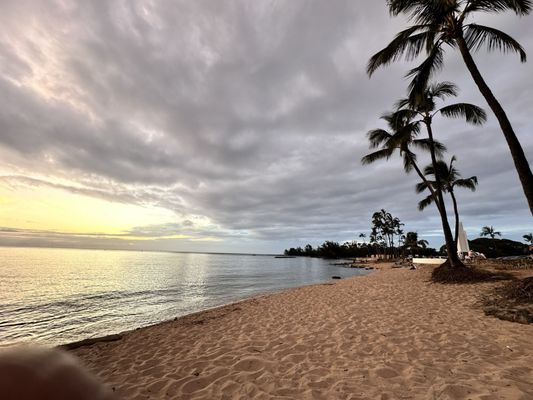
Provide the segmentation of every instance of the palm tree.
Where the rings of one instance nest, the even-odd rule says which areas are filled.
[[[457,96],[457,88],[453,83],[447,82],[430,84],[423,92],[412,97],[399,101],[397,104],[398,109],[397,114],[404,118],[408,118],[413,126],[425,125],[428,134],[431,159],[435,174],[434,191],[430,191],[436,202],[440,214],[449,262],[451,267],[463,265],[458,257],[455,244],[448,221],[443,195],[443,183],[439,172],[437,156],[439,155],[434,145],[435,141],[432,125],[434,117],[439,114],[445,117],[455,118],[460,117],[464,118],[466,122],[476,125],[480,125],[484,123],[486,119],[486,114],[480,107],[467,103],[458,103],[445,106],[439,109],[437,107],[437,100],[443,100],[448,97]],[[424,177],[423,181],[429,190],[431,186]]]
[[[412,146],[426,151],[430,151],[430,144],[429,140],[424,138],[420,139],[416,138],[420,131],[420,127],[418,122],[413,124],[406,114],[402,112],[400,113],[386,113],[380,118],[387,122],[390,132],[384,129],[375,129],[368,132],[367,136],[370,142],[370,148],[378,148],[380,149],[363,157],[361,161],[363,165],[368,165],[382,159],[388,160],[397,150],[402,157],[404,169],[406,173],[410,173],[414,169],[423,182],[427,182],[427,180],[417,164],[417,156],[411,149]],[[433,146],[435,151],[438,156],[442,155],[446,149],[444,145],[439,142],[434,141]],[[433,196],[437,196],[432,186],[427,184]]]
[[[495,239],[496,236],[500,236],[501,238],[501,232],[497,231],[494,230],[493,226],[484,226],[481,231],[480,236],[489,236],[491,237],[494,249],[495,250],[496,250],[496,246]]]
[[[366,247],[367,258],[369,255],[369,250],[367,245],[366,244],[366,234],[364,233],[360,233],[359,236],[359,238],[362,238],[364,243],[365,249]]]
[[[459,217],[457,201],[455,195],[454,189],[457,187],[467,188],[474,192],[478,183],[477,177],[473,176],[468,178],[461,178],[461,175],[457,169],[453,165],[456,160],[456,156],[453,156],[449,165],[440,159],[437,163],[437,167],[443,186],[443,191],[449,193],[452,199],[454,209],[455,221],[455,232],[454,239],[455,245],[457,245],[459,226]],[[433,202],[434,198],[431,194],[419,202],[419,210],[423,210]],[[427,165],[424,170],[424,174],[427,176],[435,176],[435,170],[433,165]],[[416,187],[416,192],[421,193],[427,189],[427,182],[420,182]],[[435,180],[428,179],[429,184],[435,185]]]
[[[392,214],[383,209],[380,210],[372,215],[372,227],[371,242],[374,237],[380,237],[384,241],[386,249],[389,249],[389,253],[388,257],[392,258],[395,252],[394,241],[394,235],[401,236],[402,232],[400,227],[404,225],[397,217],[393,217]]]
[[[422,249],[426,249],[429,244],[429,242],[427,240],[421,239],[417,241],[418,246],[422,248]]]
[[[497,50],[518,53],[522,62],[526,62],[526,53],[520,44],[510,36],[494,28],[473,23],[467,23],[476,12],[493,13],[511,11],[520,16],[528,15],[531,11],[532,0],[500,0],[496,1],[478,0],[389,0],[387,4],[392,15],[407,14],[414,24],[397,34],[387,47],[372,56],[368,64],[367,71],[370,76],[379,68],[399,59],[404,55],[407,60],[413,60],[425,51],[428,57],[417,67],[411,70],[407,75],[414,78],[410,86],[413,95],[421,92],[434,73],[442,68],[444,60],[444,46],[448,45],[453,49],[459,49],[464,62],[478,88],[492,110],[498,121],[509,148],[531,212],[533,215],[533,175],[521,145],[504,110],[483,78],[472,56],[472,52],[477,51],[485,45],[489,51]]]
[[[413,255],[413,251],[411,250],[420,248],[422,249],[426,249],[429,243],[427,240],[420,239],[419,241],[418,237],[418,233],[416,232],[407,232],[405,236],[404,246],[410,249],[411,251],[411,255]]]
[[[531,233],[523,235],[524,240],[531,245],[533,245],[533,233]]]

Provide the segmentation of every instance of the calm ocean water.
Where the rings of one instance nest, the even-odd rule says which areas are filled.
[[[17,248],[0,248],[0,346],[22,342],[37,342],[48,345],[55,345],[132,329],[181,316],[251,296],[330,280],[332,275],[347,277],[367,272],[328,265],[328,261],[307,258],[277,259],[271,256],[231,255],[63,249]]]

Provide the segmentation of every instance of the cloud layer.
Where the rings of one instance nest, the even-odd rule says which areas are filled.
[[[384,208],[406,221],[406,227],[440,245],[439,224],[433,209],[419,214],[413,189],[416,179],[403,173],[399,160],[362,167],[359,160],[368,150],[365,132],[381,125],[378,117],[404,95],[406,81],[401,78],[409,66],[400,63],[377,73],[370,81],[364,70],[369,57],[386,44],[406,21],[390,19],[384,3],[339,1],[207,1],[145,2],[5,1],[0,19],[0,90],[6,103],[0,109],[0,159],[4,177],[0,184],[45,186],[117,202],[166,208],[175,212],[176,220],[160,226],[140,227],[129,233],[132,238],[141,231],[155,240],[151,247],[186,250],[191,241],[178,245],[179,239],[162,242],[161,236],[183,235],[221,239],[216,251],[280,251],[285,247],[328,239],[347,240],[368,229],[373,211]],[[510,238],[519,238],[533,225],[505,142],[492,115],[484,128],[472,128],[457,122],[436,124],[439,137],[458,158],[458,166],[465,176],[477,175],[481,184],[477,193],[458,193],[465,226],[476,234],[482,225],[492,224]],[[486,55],[483,51],[475,56],[484,75],[508,112],[529,159],[533,158],[532,124],[530,117],[533,95],[533,64],[520,64],[516,55]],[[454,80],[462,89],[460,99],[486,106],[455,52],[449,50],[446,69],[438,79]],[[511,34],[533,55],[533,38],[530,21],[509,15],[483,18],[491,24]],[[196,218],[210,221],[196,231],[177,222]],[[50,232],[38,236],[45,244]],[[0,239],[12,243],[5,231]],[[204,243],[207,251],[214,244]]]

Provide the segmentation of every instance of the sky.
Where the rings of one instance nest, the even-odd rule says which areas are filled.
[[[417,63],[399,62],[368,77],[365,70],[369,58],[386,45],[407,22],[401,18],[390,18],[384,1],[363,0],[207,1],[48,1],[2,0],[0,19],[0,92],[4,101],[0,110],[0,245],[223,252],[278,253],[289,247],[319,244],[326,240],[348,241],[370,231],[372,213],[383,208],[403,220],[405,231],[415,231],[435,248],[443,243],[438,214],[434,207],[418,212],[415,175],[405,175],[399,157],[362,167],[360,160],[369,151],[366,131],[384,126],[379,117],[406,94],[405,72]],[[465,177],[478,176],[479,190],[457,192],[462,220],[470,240],[478,236],[482,226],[492,225],[507,238],[518,240],[533,229],[533,223],[508,148],[496,122],[456,52],[449,48],[445,60],[446,67],[435,79],[453,81],[461,89],[456,101],[476,103],[486,109],[489,117],[484,127],[471,127],[460,121],[435,121],[435,136],[449,147],[446,159],[457,156],[457,167]],[[507,112],[530,163],[533,158],[533,61],[521,64],[516,54],[487,53],[483,50],[473,55],[483,75]],[[508,32],[533,58],[533,16],[481,15],[476,21]],[[430,160],[420,153],[419,162],[425,166]]]

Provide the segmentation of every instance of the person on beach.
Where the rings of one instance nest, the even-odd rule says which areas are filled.
[[[91,373],[86,370],[74,356],[62,350],[37,347],[16,347],[0,351],[0,399],[5,400],[111,400],[115,398],[109,390],[99,382]]]

